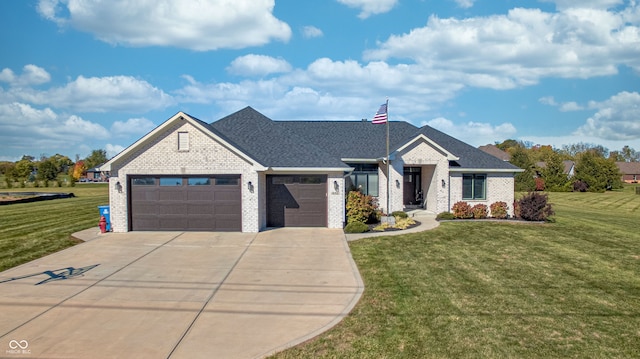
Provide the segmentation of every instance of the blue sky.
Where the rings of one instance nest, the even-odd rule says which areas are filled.
[[[274,120],[369,120],[388,96],[390,119],[408,121],[417,126],[429,125],[476,146],[512,138],[558,147],[578,142],[595,143],[617,151],[626,144],[640,151],[640,7],[635,0],[328,0],[203,0],[111,1],[88,0],[25,0],[0,2],[0,160],[16,161],[26,154],[35,156],[60,154],[83,158],[94,149],[105,149],[111,157],[181,110],[209,123],[249,105]]]

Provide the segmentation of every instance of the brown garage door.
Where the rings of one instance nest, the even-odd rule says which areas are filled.
[[[129,210],[130,230],[140,230],[217,231],[241,231],[241,197],[240,176],[235,176],[209,176],[189,177],[167,176],[133,176],[129,178],[130,197]]]
[[[299,175],[294,176],[284,175],[269,175],[267,179],[267,227],[327,227],[327,175]]]

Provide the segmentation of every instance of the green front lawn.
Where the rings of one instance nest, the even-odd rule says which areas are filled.
[[[24,188],[2,189],[0,192],[73,192],[76,198],[58,199],[39,202],[7,205],[0,206],[0,271],[7,269],[68,247],[76,243],[70,239],[70,235],[78,231],[93,227],[98,231],[99,212],[97,206],[108,204],[108,184],[79,184],[74,187]]]
[[[350,244],[352,253],[365,283],[365,293],[350,315],[332,330],[306,343],[276,355],[276,358],[491,358],[640,358],[640,198],[630,186],[624,190],[600,194],[584,193],[551,193],[550,198],[556,212],[556,222],[549,224],[517,224],[482,222],[447,222],[434,230],[421,233],[361,240]]]

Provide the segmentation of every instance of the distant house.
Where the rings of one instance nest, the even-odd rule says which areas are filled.
[[[500,149],[496,146],[492,144],[481,146],[477,148],[480,149],[480,150],[504,161],[510,161],[511,157],[510,154]]]
[[[568,179],[572,178],[574,176],[575,172],[575,162],[570,160],[564,160],[563,162],[564,168],[563,173],[566,174]],[[540,169],[542,169],[546,168],[546,162],[541,161],[536,163],[536,167]]]
[[[386,151],[386,126],[364,121],[274,121],[250,107],[248,107],[212,123],[206,123],[184,113],[179,112],[106,163],[101,169],[110,171],[110,207],[114,232],[154,230],[216,230],[256,232],[272,227],[317,227],[342,228],[345,220],[345,197],[349,190],[356,188],[364,193],[377,198],[382,210],[388,213],[418,206],[434,213],[450,211],[455,202],[464,201],[489,205],[498,201],[514,203],[514,175],[523,170],[428,126],[419,128],[407,122],[391,122],[390,127],[390,156]]]
[[[617,167],[622,174],[622,181],[628,183],[637,183],[640,179],[640,162],[616,162]]]
[[[86,170],[86,177],[85,177],[88,182],[104,182],[108,180],[109,176],[109,172],[107,171],[101,171],[99,166],[94,168]]]

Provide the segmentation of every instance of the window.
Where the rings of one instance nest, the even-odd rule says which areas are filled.
[[[189,151],[189,133],[187,132],[178,132],[178,151]]]
[[[211,185],[209,184],[211,183],[209,178],[188,178],[188,186]]]
[[[155,185],[155,178],[151,177],[143,177],[141,178],[133,178],[132,180],[132,184],[138,186],[151,186]]]
[[[486,199],[486,174],[463,174],[463,199],[468,200],[477,200]]]
[[[219,186],[222,185],[236,185],[236,187],[239,183],[239,178],[235,177],[217,177],[213,180],[215,180],[215,185]]]
[[[182,178],[174,177],[161,177],[160,179],[159,177],[160,185],[161,186],[182,186]]]
[[[347,187],[351,190],[359,189],[364,194],[376,197],[379,195],[378,191],[379,187],[378,164],[349,164],[349,166],[354,167],[354,171],[347,180]]]

